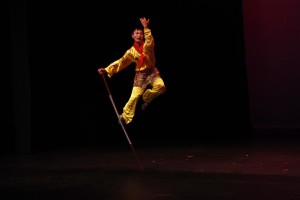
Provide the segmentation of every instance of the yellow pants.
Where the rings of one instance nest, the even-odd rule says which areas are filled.
[[[126,124],[130,123],[134,117],[137,103],[141,96],[144,102],[149,103],[155,98],[165,92],[166,88],[162,79],[162,78],[158,77],[160,78],[155,79],[151,85],[150,84],[151,88],[146,89],[139,87],[134,86],[130,97],[128,101],[124,106],[122,116]]]

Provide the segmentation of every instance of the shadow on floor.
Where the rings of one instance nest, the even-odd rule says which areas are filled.
[[[271,141],[263,140],[254,140],[248,143],[218,143],[174,145],[140,146],[133,151],[129,146],[111,147],[84,147],[20,155],[5,155],[0,157],[1,166],[0,199],[24,199],[53,200],[64,199],[81,200],[85,199],[118,200],[232,200],[270,199],[275,200],[300,200],[300,146],[298,141],[278,140]]]

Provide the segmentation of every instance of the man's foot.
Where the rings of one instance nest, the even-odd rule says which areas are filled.
[[[149,103],[145,102],[142,104],[142,110],[145,110],[147,108],[148,104]]]
[[[122,115],[119,115],[119,124],[121,122],[124,126],[125,122],[125,121]]]

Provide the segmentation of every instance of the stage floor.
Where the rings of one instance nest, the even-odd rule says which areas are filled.
[[[253,140],[249,142],[219,143],[173,145],[143,146],[134,147],[134,152],[129,146],[113,147],[85,147],[64,149],[46,152],[12,155],[5,155],[0,157],[0,199],[18,199],[57,200],[61,199],[84,200],[92,199],[105,200],[217,200],[256,200],[260,199],[285,200],[300,200],[300,142],[293,140],[277,140],[273,141],[263,140]]]

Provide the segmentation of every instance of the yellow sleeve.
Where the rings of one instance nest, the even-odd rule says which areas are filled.
[[[113,62],[104,69],[107,71],[108,77],[112,77],[115,74],[119,72],[131,64],[134,60],[132,55],[130,51],[128,49],[125,54],[119,59]]]
[[[148,28],[144,28],[145,40],[145,44],[146,48],[153,47],[154,45],[154,39],[152,35],[151,30]]]

